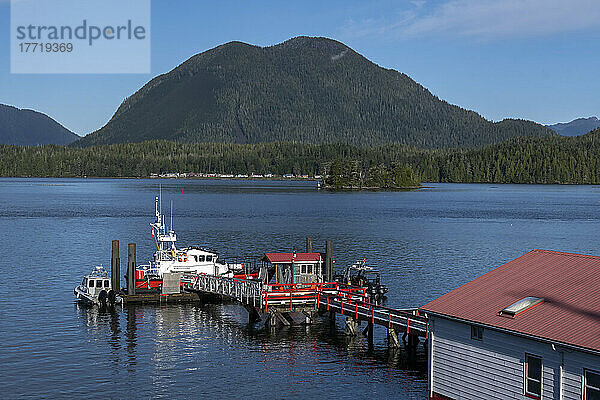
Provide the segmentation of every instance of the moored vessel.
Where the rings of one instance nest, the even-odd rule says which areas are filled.
[[[153,260],[146,264],[136,266],[136,289],[157,290],[161,288],[164,274],[169,273],[203,274],[227,277],[232,277],[243,269],[243,265],[226,263],[219,260],[219,254],[213,251],[194,246],[180,248],[176,247],[177,236],[173,229],[172,217],[169,229],[167,229],[164,216],[161,211],[160,197],[155,197],[155,221],[150,224],[152,236],[156,244],[156,251],[153,256]]]
[[[108,276],[107,272],[104,267],[98,266],[89,274],[84,277],[81,284],[74,289],[74,294],[77,300],[82,303],[104,306],[113,306],[118,303],[121,303],[121,298],[118,292],[111,287],[111,280]]]

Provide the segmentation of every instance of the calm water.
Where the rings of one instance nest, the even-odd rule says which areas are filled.
[[[149,227],[159,180],[0,179],[1,286],[0,329],[0,385],[3,397],[64,398],[99,396],[106,398],[234,398],[272,398],[333,396],[340,398],[390,397],[422,400],[426,397],[425,355],[421,350],[415,358],[387,350],[384,329],[375,328],[375,346],[370,349],[363,337],[349,338],[343,334],[343,324],[290,328],[271,333],[246,324],[246,311],[234,305],[133,307],[109,313],[76,306],[71,290],[95,264],[110,265],[111,239],[121,240],[121,260],[126,260],[126,243],[132,241],[138,244],[138,262],[149,260],[154,249]],[[316,250],[323,250],[325,238],[333,239],[337,268],[364,257],[382,270],[382,278],[390,287],[389,306],[416,307],[531,249],[540,248],[599,254],[600,186],[435,185],[422,191],[391,193],[326,193],[316,191],[312,182],[185,181],[165,180],[163,184],[163,210],[170,200],[174,200],[174,226],[181,244],[211,246],[224,257],[255,256],[267,251],[303,249],[305,235],[314,236]]]

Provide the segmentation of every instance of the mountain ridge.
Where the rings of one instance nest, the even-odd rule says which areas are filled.
[[[20,109],[11,105],[0,104],[0,144],[6,144],[26,146],[32,146],[50,144],[68,145],[81,138],[69,130],[47,115],[37,111],[28,109]]]
[[[597,117],[594,116],[586,118],[578,118],[566,123],[559,123],[546,126],[555,131],[559,134],[565,136],[577,136],[585,134],[594,130],[600,127],[600,121]]]
[[[326,38],[300,36],[272,46],[261,47],[237,41],[226,43],[193,56],[165,74],[158,75],[124,101],[106,125],[76,142],[74,147],[153,140],[175,140],[185,142],[212,142],[257,143],[281,141],[295,141],[303,143],[344,143],[363,146],[396,143],[427,148],[478,146],[501,141],[514,136],[546,136],[554,134],[550,129],[530,121],[511,119],[495,122],[488,121],[475,112],[445,102],[403,73],[378,66],[341,42]]]

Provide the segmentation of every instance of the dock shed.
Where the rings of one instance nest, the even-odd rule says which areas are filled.
[[[600,399],[600,257],[543,250],[533,250],[434,300],[419,309],[429,317],[428,361],[429,369],[429,399],[522,399],[591,400]]]
[[[275,270],[273,279],[273,283],[283,284],[300,283],[315,283],[324,281],[325,270],[324,265],[325,259],[325,255],[317,252],[309,253],[266,253],[261,260],[270,264]],[[291,272],[293,266],[293,279]]]

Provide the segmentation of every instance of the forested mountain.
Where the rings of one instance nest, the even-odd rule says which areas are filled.
[[[51,118],[44,114],[32,110],[22,109],[7,105],[0,104],[0,144],[7,144],[29,146],[48,144],[58,144],[63,145],[72,143],[80,137],[70,131]]]
[[[576,136],[584,134],[589,132],[599,127],[600,127],[600,120],[596,117],[591,117],[587,118],[579,118],[567,123],[559,123],[552,125],[546,125],[550,128],[559,134],[565,136]]]
[[[512,138],[504,142],[475,149],[447,149],[427,150],[396,144],[366,147],[337,144],[318,145],[294,143],[231,144],[227,143],[192,144],[188,143],[159,141],[79,148],[51,145],[39,147],[25,147],[0,145],[0,176],[40,176],[63,177],[83,176],[116,177],[124,176],[145,177],[153,173],[180,172],[204,172],[238,174],[322,174],[328,172],[334,162],[360,163],[361,168],[368,171],[386,166],[409,166],[422,182],[529,183],[600,184],[600,129],[585,135],[576,137],[538,137]]]
[[[170,72],[156,77],[123,102],[109,122],[102,128],[74,143],[80,147],[161,139],[187,142],[260,143],[280,141],[318,144],[329,143],[344,143],[362,147],[388,143],[396,143],[427,148],[466,147],[495,143],[516,136],[545,136],[554,134],[550,129],[530,121],[506,120],[495,123],[486,120],[476,113],[450,104],[439,99],[402,72],[379,67],[340,42],[325,38],[297,37],[277,45],[263,48],[239,42],[230,42],[192,57]]]

